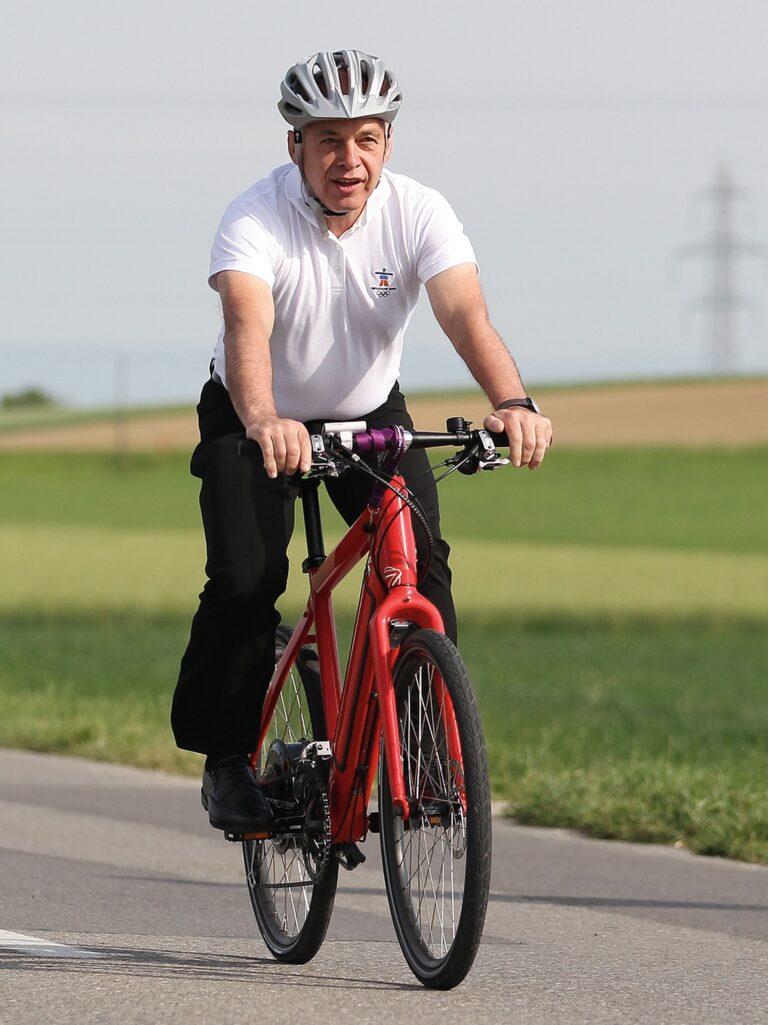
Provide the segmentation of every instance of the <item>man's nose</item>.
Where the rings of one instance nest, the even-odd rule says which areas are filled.
[[[355,142],[352,140],[342,144],[338,153],[339,162],[350,168],[357,166],[359,162],[359,151]]]

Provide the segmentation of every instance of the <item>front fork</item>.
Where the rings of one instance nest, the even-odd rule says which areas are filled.
[[[407,821],[411,812],[406,790],[393,671],[398,649],[391,646],[392,620],[407,620],[422,628],[432,629],[442,632],[443,626],[441,618],[433,605],[412,587],[393,588],[377,609],[369,625],[373,665],[392,801],[395,812]],[[451,703],[440,692],[445,686],[436,676],[435,685],[440,706],[448,720],[445,724],[451,758],[460,757],[458,733]]]

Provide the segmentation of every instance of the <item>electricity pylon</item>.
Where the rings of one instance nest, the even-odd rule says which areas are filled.
[[[712,203],[713,217],[709,238],[702,242],[681,247],[680,253],[684,257],[707,256],[710,260],[710,284],[708,292],[695,303],[709,310],[709,349],[712,371],[714,375],[732,372],[736,367],[737,311],[751,304],[735,290],[735,260],[741,256],[763,257],[767,250],[760,244],[736,238],[734,223],[734,204],[744,194],[733,185],[726,167],[721,167],[716,174],[714,186],[705,193]]]

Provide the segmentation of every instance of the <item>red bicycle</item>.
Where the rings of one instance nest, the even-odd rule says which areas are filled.
[[[276,816],[272,832],[227,836],[243,843],[247,883],[260,932],[273,955],[284,962],[303,963],[314,957],[324,938],[334,903],[339,865],[352,869],[365,858],[356,846],[369,832],[379,832],[387,896],[398,940],[412,972],[426,987],[450,989],[462,981],[474,961],[484,925],[491,870],[491,816],[487,758],[475,697],[462,658],[445,634],[438,610],[417,591],[418,571],[411,515],[424,516],[396,468],[408,447],[452,446],[461,450],[442,465],[468,473],[509,463],[497,455],[496,444],[504,440],[457,418],[448,420],[446,433],[411,432],[399,427],[368,431],[364,423],[327,424],[311,436],[314,466],[301,483],[310,591],[307,606],[296,629],[278,628],[275,672],[267,692],[254,768]],[[364,470],[377,478],[369,505],[331,553],[324,552],[318,497],[319,480],[353,469]],[[332,604],[333,588],[367,555],[367,559],[344,680],[340,671]],[[360,457],[382,452],[381,466],[374,470]],[[369,811],[369,802],[378,773],[378,811]],[[240,450],[245,455],[256,443],[243,441]]]

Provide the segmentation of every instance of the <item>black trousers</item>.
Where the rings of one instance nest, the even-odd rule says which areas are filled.
[[[172,704],[171,723],[178,747],[207,754],[246,753],[257,744],[263,696],[274,669],[275,629],[280,620],[274,605],[286,588],[288,569],[287,547],[292,533],[297,486],[283,474],[270,481],[259,458],[240,458],[237,446],[245,431],[223,386],[211,379],[203,388],[198,409],[201,439],[191,458],[191,473],[201,479],[200,503],[207,547],[206,582],[192,626]],[[400,471],[424,508],[435,542],[428,573],[419,589],[441,612],[448,635],[456,640],[456,617],[450,590],[451,576],[448,563],[449,546],[441,539],[437,493],[429,473],[426,452],[410,450],[401,461]],[[350,472],[326,483],[331,500],[349,525],[367,505],[373,482],[366,474]],[[413,426],[397,384],[383,405],[364,417],[370,427]],[[421,562],[427,541],[422,527],[414,516],[414,531]]]

